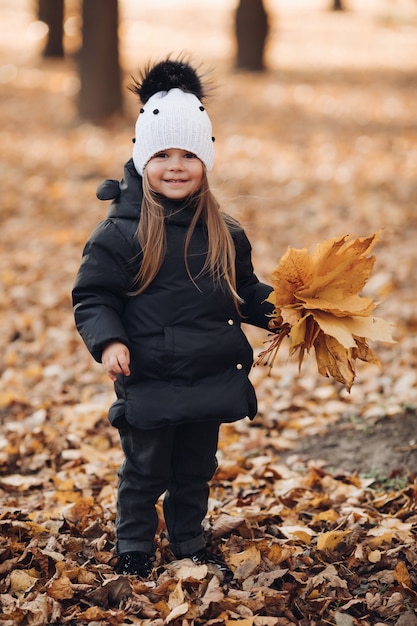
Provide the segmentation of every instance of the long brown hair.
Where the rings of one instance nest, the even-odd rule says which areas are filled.
[[[186,236],[184,252],[184,259],[188,275],[194,283],[198,276],[191,276],[188,261],[188,250],[197,222],[201,218],[206,225],[208,238],[208,249],[205,263],[199,275],[208,271],[216,283],[225,283],[231,294],[236,308],[239,312],[239,305],[242,301],[237,292],[236,283],[235,258],[235,247],[230,230],[236,223],[233,219],[221,213],[219,205],[209,187],[206,171],[204,171],[202,183],[196,199],[196,208]],[[134,280],[135,289],[131,295],[137,295],[145,291],[160,269],[166,254],[166,238],[164,216],[164,208],[157,195],[150,187],[147,174],[145,169],[143,177],[143,197],[137,235],[142,254],[141,264]]]

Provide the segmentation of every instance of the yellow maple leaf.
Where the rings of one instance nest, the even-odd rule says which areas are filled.
[[[273,272],[272,279],[273,290],[268,299],[274,306],[274,313],[269,326],[276,333],[268,348],[261,353],[257,362],[271,366],[284,338],[288,336],[290,340],[290,354],[298,353],[300,369],[305,355],[314,346],[318,371],[324,376],[330,376],[342,383],[349,392],[355,378],[355,359],[379,365],[379,359],[368,345],[368,341],[393,342],[390,325],[384,320],[373,315],[373,311],[376,305],[371,298],[360,294],[370,276],[375,262],[375,256],[368,256],[378,240],[380,231],[368,237],[353,238],[349,235],[323,241],[318,244],[310,256],[307,249],[288,249]]]

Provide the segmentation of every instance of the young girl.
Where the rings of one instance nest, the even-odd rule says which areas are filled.
[[[117,399],[108,412],[110,421],[119,431],[125,460],[119,472],[117,534],[118,572],[146,577],[151,574],[158,517],[154,506],[163,493],[163,511],[171,549],[177,558],[188,557],[199,563],[214,563],[229,581],[231,573],[223,562],[207,550],[202,524],[208,509],[209,483],[217,469],[216,455],[220,423],[255,417],[257,408],[255,393],[248,376],[253,361],[252,350],[241,328],[241,321],[267,329],[272,306],[265,302],[272,288],[258,280],[252,269],[250,242],[237,222],[221,212],[209,188],[206,173],[212,169],[214,158],[211,122],[202,103],[204,96],[202,80],[195,70],[183,61],[166,60],[145,71],[133,88],[143,104],[137,122],[132,159],[126,163],[122,182],[108,180],[99,187],[98,198],[112,201],[108,217],[97,226],[87,243],[73,293],[76,326],[93,357],[102,364],[114,383]]]

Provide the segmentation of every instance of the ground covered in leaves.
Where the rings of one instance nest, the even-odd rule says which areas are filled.
[[[251,424],[243,422],[223,427],[219,452],[220,466],[212,486],[207,523],[207,537],[235,573],[227,589],[217,575],[206,567],[174,561],[160,523],[155,570],[149,582],[113,574],[116,473],[122,459],[116,431],[107,424],[106,410],[114,395],[100,367],[93,363],[74,330],[69,296],[85,239],[108,208],[94,198],[95,186],[105,177],[118,178],[131,150],[130,140],[138,105],[127,95],[126,114],[99,128],[77,120],[75,102],[77,75],[71,54],[65,61],[44,62],[39,55],[41,44],[27,1],[2,3],[0,61],[0,175],[1,179],[0,336],[2,358],[0,375],[0,624],[6,626],[136,624],[140,626],[274,626],[335,624],[339,626],[417,625],[417,492],[416,243],[417,157],[415,40],[417,25],[416,5],[408,1],[349,3],[354,10],[344,15],[326,13],[321,2],[271,3],[274,36],[268,51],[269,73],[255,75],[232,72],[230,27],[232,3],[214,1],[215,10],[206,12],[205,34],[216,27],[217,38],[202,36],[200,6],[179,2],[168,13],[125,0],[122,57],[127,75],[150,56],[189,47],[199,59],[212,61],[218,89],[210,104],[216,137],[217,158],[211,185],[224,206],[244,223],[252,243],[257,274],[266,280],[288,246],[311,248],[322,239],[349,234],[365,236],[384,228],[375,251],[377,261],[366,291],[379,303],[376,314],[392,322],[396,345],[374,345],[383,367],[360,365],[350,395],[339,384],[318,376],[313,357],[305,359],[301,373],[283,349],[272,370],[258,365],[252,372],[259,399],[259,417]],[[69,2],[68,50],[76,48],[76,3]],[[257,353],[264,347],[265,333],[247,329]],[[140,28],[147,46],[135,44],[134,29]]]

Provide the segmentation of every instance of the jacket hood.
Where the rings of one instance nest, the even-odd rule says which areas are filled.
[[[109,209],[108,217],[112,218],[116,217],[123,218],[138,219],[140,212],[143,194],[142,189],[142,178],[137,172],[134,166],[132,158],[125,164],[124,171],[124,175],[121,181],[113,179],[107,179],[98,186],[96,194],[98,199],[105,201],[112,200]]]

